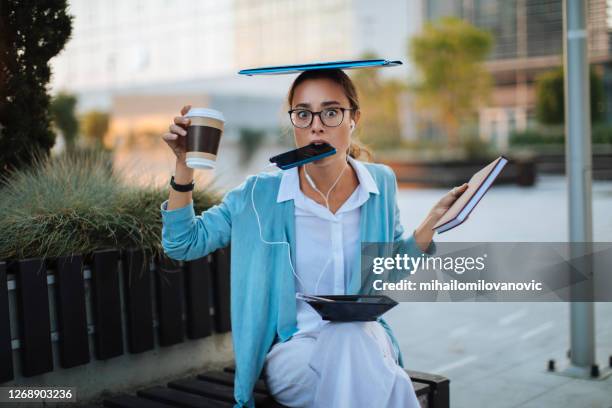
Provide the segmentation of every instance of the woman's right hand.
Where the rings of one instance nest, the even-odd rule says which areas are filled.
[[[186,105],[180,110],[181,116],[174,117],[174,123],[169,126],[169,131],[161,136],[165,142],[166,142],[176,156],[178,161],[184,163],[186,158],[186,148],[187,144],[186,140],[187,130],[190,120],[184,117],[191,107],[191,105]]]

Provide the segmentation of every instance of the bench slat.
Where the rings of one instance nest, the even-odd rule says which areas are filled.
[[[412,381],[413,385],[417,397],[430,393],[432,390],[430,382],[420,380],[419,374],[424,374],[426,379],[429,380],[434,377],[438,379],[439,382],[443,380],[448,381],[444,377],[426,374],[413,371],[405,370],[408,374]],[[226,373],[231,374],[232,378],[235,373],[235,366],[229,366],[222,369]],[[258,381],[262,381],[261,379]]]
[[[448,382],[449,380],[445,377],[438,375],[426,373],[418,371],[410,370],[405,370],[411,378],[416,378],[420,382],[428,383],[432,385],[436,385],[436,384]]]
[[[104,406],[114,408],[171,408],[174,406],[166,404],[149,400],[149,399],[140,398],[135,396],[125,395],[109,398],[104,401]]]
[[[215,382],[226,385],[233,386],[234,382],[234,374],[232,373],[221,371],[209,371],[196,376],[200,379],[212,382]],[[265,383],[261,378],[255,384],[254,391],[260,393],[268,395],[269,392]]]
[[[211,399],[203,396],[174,389],[159,386],[137,392],[138,396],[159,402],[171,404],[175,406],[193,408],[231,408],[234,404],[227,402]]]
[[[194,393],[214,399],[218,399],[230,402],[234,402],[234,391],[232,386],[225,385],[201,380],[194,378],[181,380],[170,382],[168,385],[169,387],[188,392]],[[256,405],[260,405],[263,406],[267,404],[270,398],[271,397],[256,393],[254,395]]]
[[[429,398],[431,407],[442,408],[448,408],[450,405],[450,380],[442,376],[410,370],[406,370],[413,381],[413,385],[416,382],[427,384],[431,389]]]

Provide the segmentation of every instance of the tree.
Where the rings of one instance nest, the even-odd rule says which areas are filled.
[[[426,23],[422,32],[411,39],[409,53],[419,75],[418,81],[410,85],[414,95],[416,108],[426,114],[444,130],[451,145],[457,145],[461,123],[473,117],[479,106],[487,101],[490,94],[492,80],[484,65],[484,61],[491,49],[493,42],[491,34],[478,28],[463,20],[452,17],[447,17],[434,22]]]
[[[103,149],[104,147],[103,141],[109,127],[109,113],[92,110],[85,114],[82,119],[82,128],[83,134],[95,148]]]
[[[358,91],[360,106],[362,113],[357,129],[360,140],[374,148],[387,148],[396,146],[400,143],[401,137],[398,106],[400,93],[406,89],[405,85],[396,80],[386,80],[381,77],[379,70],[375,69],[359,69],[352,75],[352,79]],[[363,55],[361,59],[378,59],[376,55],[369,53]]]
[[[9,171],[21,166],[32,164],[35,153],[41,153],[46,156],[55,142],[55,136],[50,126],[49,101],[46,86],[50,78],[49,60],[60,52],[69,38],[72,30],[72,17],[66,13],[67,0],[30,1],[26,2],[15,0],[0,0],[0,171]]]
[[[540,123],[548,125],[562,125],[564,122],[564,69],[561,67],[557,69],[543,73],[536,78],[536,117]],[[591,66],[590,73],[590,90],[591,122],[598,122],[602,120],[604,115],[604,103],[603,84],[601,78]]]
[[[244,167],[251,161],[257,151],[261,146],[265,140],[265,133],[263,130],[248,128],[241,128],[239,132],[240,162],[240,165]]]
[[[66,144],[66,149],[69,153],[73,151],[78,133],[79,124],[75,114],[75,109],[77,102],[77,98],[73,95],[64,93],[60,93],[51,100],[50,110],[52,119],[56,127],[61,131]]]

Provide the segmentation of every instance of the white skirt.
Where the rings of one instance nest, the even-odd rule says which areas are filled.
[[[343,407],[378,408],[382,407],[395,408],[420,408],[411,380],[404,370],[397,364],[391,341],[382,325],[377,322],[331,322],[322,326],[319,332],[298,333],[286,342],[276,343],[267,354],[264,369],[264,378],[270,392],[278,402],[289,407]]]

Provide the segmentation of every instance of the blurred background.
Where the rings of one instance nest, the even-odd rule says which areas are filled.
[[[239,77],[237,70],[268,65],[365,58],[401,59],[404,66],[380,70],[350,72],[360,92],[364,120],[355,135],[376,151],[376,160],[402,164],[426,159],[435,161],[518,153],[533,152],[545,171],[562,172],[563,134],[562,1],[542,0],[442,0],[388,1],[383,5],[361,0],[301,1],[286,0],[252,1],[72,1],[68,2],[68,12],[74,16],[72,34],[62,51],[52,60],[51,92],[56,98],[75,97],[74,111],[80,122],[79,136],[97,139],[115,152],[118,166],[131,166],[134,174],[150,176],[164,184],[174,164],[160,137],[185,103],[222,110],[228,119],[221,150],[216,183],[228,188],[238,184],[246,175],[262,168],[271,154],[294,144],[286,112],[285,98],[294,74],[274,77]],[[592,66],[591,90],[594,143],[601,144],[608,160],[612,141],[612,90],[610,34],[612,3],[605,0],[591,0],[588,5],[589,56]],[[416,177],[414,173],[398,176],[404,182],[445,182]],[[60,150],[66,145],[60,128],[55,149]],[[595,166],[611,179],[612,170]],[[198,175],[209,179],[213,174]]]
[[[397,198],[404,227],[411,232],[443,194],[503,153],[511,161],[466,223],[433,239],[440,241],[500,242],[568,242],[569,230],[563,67],[563,9],[561,0],[389,0],[382,3],[364,0],[148,0],[71,0],[53,16],[21,11],[32,32],[50,30],[55,34],[17,50],[13,73],[26,66],[41,70],[39,85],[51,98],[35,121],[36,112],[28,105],[25,116],[7,114],[0,118],[0,169],[20,167],[15,158],[26,158],[31,145],[38,144],[55,156],[88,148],[107,156],[127,186],[158,186],[158,190],[146,204],[149,216],[159,223],[158,211],[176,160],[160,137],[185,104],[222,110],[227,120],[215,172],[196,171],[197,189],[206,190],[207,182],[224,192],[242,182],[247,175],[261,171],[272,155],[294,147],[285,98],[294,75],[243,77],[236,74],[241,69],[273,65],[367,58],[401,59],[401,67],[347,71],[357,84],[363,116],[354,135],[374,151],[374,161],[388,164],[395,170],[401,188]],[[443,375],[451,379],[451,407],[612,407],[612,376],[590,381],[547,373],[548,360],[567,361],[569,342],[569,306],[563,303],[501,303],[497,304],[403,303],[391,311],[387,320],[398,335],[408,368]],[[591,123],[593,241],[612,242],[612,0],[591,0],[587,2],[587,34]],[[601,369],[612,366],[612,304],[596,304],[596,355]],[[19,85],[12,82],[6,101],[20,101]],[[17,231],[27,240],[0,254],[16,254],[33,240]],[[56,182],[58,209],[64,204],[64,184]],[[50,128],[19,131],[29,123],[50,123]],[[131,202],[134,215],[146,211],[139,198]],[[23,49],[50,50],[38,60]],[[146,242],[158,244],[159,224]],[[17,208],[29,199],[19,199],[1,208]],[[74,194],[72,203],[78,208],[83,194]],[[43,203],[32,212],[47,210],[50,205]],[[102,186],[105,172],[94,181]],[[44,29],[35,22],[47,18]]]

